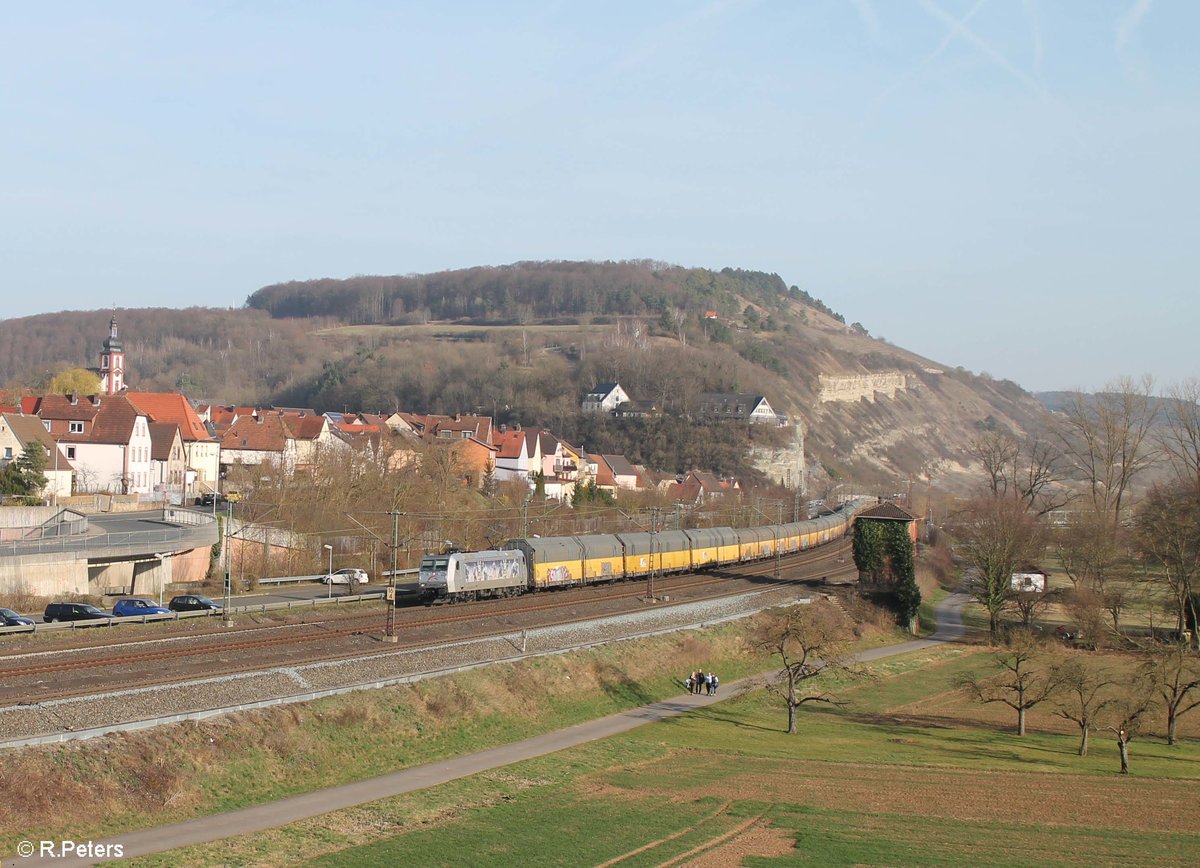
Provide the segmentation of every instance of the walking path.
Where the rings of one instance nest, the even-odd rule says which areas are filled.
[[[599,719],[480,752],[398,771],[384,776],[291,797],[214,816],[127,833],[95,843],[102,845],[121,845],[123,857],[130,858],[266,830],[341,809],[426,788],[624,732],[648,723],[673,717],[710,704],[751,684],[752,679],[730,683],[721,697],[686,694]],[[858,656],[864,662],[920,650],[960,638],[964,632],[960,612],[969,598],[964,594],[952,594],[935,607],[936,631],[932,637],[869,650]],[[102,859],[46,859],[58,868],[94,864]],[[21,864],[40,862],[40,859],[25,859]]]

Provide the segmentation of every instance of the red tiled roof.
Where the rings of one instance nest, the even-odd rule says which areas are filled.
[[[67,436],[60,438],[65,441],[87,442],[105,444],[128,444],[132,438],[133,429],[138,417],[145,416],[122,393],[109,396],[105,396],[93,418],[91,428],[87,435]]]
[[[885,502],[866,510],[859,514],[859,518],[908,521],[915,521],[917,517],[903,508],[892,502]]]
[[[179,428],[181,439],[186,442],[208,441],[212,439],[199,416],[181,393],[125,392],[126,397],[143,413],[156,422],[171,422]]]
[[[525,449],[526,432],[522,430],[511,430],[497,436],[495,442],[499,458],[515,458],[521,455]]]
[[[243,450],[277,452],[283,452],[286,448],[288,440],[293,438],[282,417],[275,415],[265,415],[259,421],[252,418],[240,418],[223,433],[221,441],[221,450]]]
[[[69,396],[61,395],[47,395],[36,399],[33,414],[45,419],[73,421],[87,421],[93,419],[104,402],[99,396],[73,399]]]

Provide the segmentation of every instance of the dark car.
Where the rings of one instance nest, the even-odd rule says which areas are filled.
[[[175,596],[169,601],[168,608],[172,611],[178,612],[193,611],[220,611],[223,607],[206,596],[197,594]]]
[[[226,497],[220,493],[213,493],[209,492],[201,495],[195,498],[195,504],[199,506],[208,506],[221,505],[228,502]]]
[[[171,611],[165,607],[155,604],[153,601],[141,598],[125,598],[118,601],[113,608],[113,615],[119,617],[125,617],[146,615],[167,614]]]
[[[10,609],[4,608],[0,608],[0,626],[31,626],[35,623],[32,619],[22,616]]]
[[[111,620],[113,616],[93,605],[82,603],[49,603],[46,608],[43,617],[44,623],[96,620]]]

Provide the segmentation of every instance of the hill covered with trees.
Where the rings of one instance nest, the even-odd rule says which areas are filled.
[[[283,283],[261,288],[239,309],[135,309],[116,312],[132,387],[181,390],[194,399],[225,403],[305,406],[325,410],[484,412],[504,422],[544,426],[592,450],[622,452],[664,471],[700,467],[728,473],[746,473],[745,450],[777,435],[714,428],[688,421],[703,392],[754,392],[807,427],[809,455],[820,474],[882,485],[913,476],[937,462],[951,471],[962,463],[968,435],[986,425],[1026,431],[1041,408],[1017,386],[938,365],[874,337],[859,323],[850,324],[813,296],[773,274],[729,268],[718,271],[642,262],[533,262],[422,275],[376,276]],[[50,314],[0,322],[0,380],[11,389],[42,387],[66,367],[95,366],[112,311]],[[635,399],[654,403],[662,417],[621,421],[584,416],[579,409],[581,397],[595,382],[619,381]],[[829,400],[828,377],[843,383],[880,376],[902,385],[886,397]]]

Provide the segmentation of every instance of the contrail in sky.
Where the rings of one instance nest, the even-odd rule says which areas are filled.
[[[1115,46],[1118,53],[1122,52],[1143,20],[1149,13],[1153,4],[1153,0],[1138,0],[1122,15],[1118,19],[1116,29],[1116,41]]]

